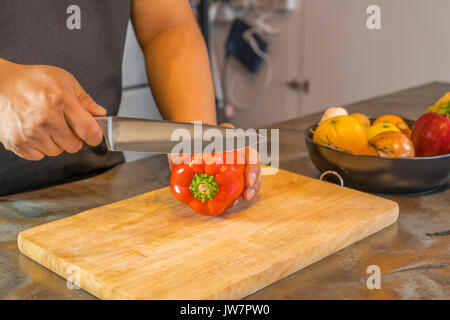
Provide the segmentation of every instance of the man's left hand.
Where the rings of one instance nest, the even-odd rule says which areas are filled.
[[[251,201],[256,195],[259,191],[262,183],[262,175],[259,162],[259,154],[254,148],[250,147],[246,147],[243,151],[245,154],[245,174],[244,178],[245,182],[245,187],[242,194],[241,198],[245,201]],[[168,156],[170,168],[171,171],[175,165],[172,160],[170,153]],[[220,125],[226,127],[234,128],[234,126],[228,123],[224,123]],[[235,203],[235,205],[239,202],[239,198]],[[178,160],[182,161],[181,159]]]

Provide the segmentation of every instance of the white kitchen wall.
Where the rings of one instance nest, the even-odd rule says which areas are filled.
[[[450,81],[450,59],[448,53],[450,49],[450,26],[448,16],[450,9],[450,0],[303,0],[302,9],[291,14],[279,15],[274,18],[274,26],[280,29],[281,33],[270,41],[269,52],[274,59],[275,69],[275,81],[264,97],[250,111],[237,111],[233,121],[240,126],[247,127],[261,126],[321,110],[331,106],[342,105],[436,80]],[[368,30],[366,26],[367,7],[373,3],[381,7],[381,30]],[[300,80],[308,79],[310,84],[310,94],[305,94],[293,91],[286,86],[286,82],[296,77]],[[262,95],[249,84],[239,83],[242,99],[255,100],[254,96]],[[228,28],[220,25],[214,29],[220,39],[224,39]],[[237,72],[241,73],[239,66],[233,65]],[[250,81],[251,75],[245,75]],[[258,77],[264,76],[262,71]]]
[[[450,9],[450,1],[445,0],[307,0],[304,3],[304,55],[302,76],[310,80],[311,88],[310,94],[302,97],[301,106],[301,114],[314,112],[335,105],[344,105],[349,103],[437,80],[450,81],[450,40],[450,27],[448,16]],[[381,11],[381,30],[368,30],[366,26],[366,9],[371,4],[379,4]]]

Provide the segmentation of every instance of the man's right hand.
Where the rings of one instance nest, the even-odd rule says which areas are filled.
[[[39,65],[19,65],[0,59],[0,142],[7,148],[26,160],[40,160],[45,156],[56,156],[64,152],[75,153],[82,148],[83,142],[92,146],[100,144],[102,140],[102,131],[93,116],[105,116],[106,110],[94,102],[90,96],[85,92],[72,74],[58,67]]]

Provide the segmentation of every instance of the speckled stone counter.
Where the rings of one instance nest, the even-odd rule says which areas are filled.
[[[441,190],[432,194],[411,196],[385,195],[380,196],[396,201],[400,207],[400,215],[397,223],[268,287],[253,294],[247,299],[450,299],[450,188],[449,184]],[[0,299],[96,299],[83,290],[68,290],[65,280],[19,253],[16,241],[18,233],[25,229],[76,214],[85,210],[124,199],[169,185],[169,169],[165,156],[156,156],[135,162],[124,164],[95,177],[55,187],[9,196],[0,197]],[[374,117],[388,113],[393,113],[409,119],[416,119],[439,97],[450,90],[450,84],[433,83],[353,104],[347,108],[351,112],[361,112]],[[273,125],[272,128],[280,128],[280,168],[308,176],[317,177],[319,173],[314,167],[307,154],[303,133],[306,127],[320,119],[320,113],[311,115]],[[367,276],[366,270],[369,265],[378,265],[381,270],[381,289],[369,290],[366,285]]]

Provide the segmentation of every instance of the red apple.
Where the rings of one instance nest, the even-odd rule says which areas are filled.
[[[450,117],[436,112],[432,112],[422,115],[415,123],[412,130],[411,139],[415,148],[415,157],[423,157],[441,155],[450,153]]]

